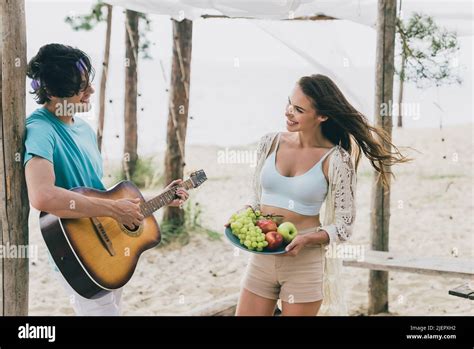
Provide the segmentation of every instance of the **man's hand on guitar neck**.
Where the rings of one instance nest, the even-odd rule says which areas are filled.
[[[166,191],[176,186],[178,186],[177,190],[176,189],[176,194],[179,198],[176,199],[171,202],[168,206],[177,207],[181,207],[182,204],[189,198],[189,194],[187,190],[182,187],[178,187],[183,182],[182,179],[178,179],[173,181],[163,189]]]

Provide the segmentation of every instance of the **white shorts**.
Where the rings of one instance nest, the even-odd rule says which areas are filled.
[[[321,245],[315,245],[311,246],[306,246],[294,257],[283,254],[271,255],[251,254],[250,261],[248,265],[242,281],[241,286],[251,292],[262,297],[275,300],[280,299],[283,301],[291,303],[303,303],[319,301],[323,299],[323,268],[324,250]],[[315,231],[317,227],[306,229],[299,232],[301,235]]]

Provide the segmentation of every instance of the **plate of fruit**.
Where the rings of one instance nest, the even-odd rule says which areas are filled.
[[[287,245],[291,242],[298,233],[294,224],[290,222],[282,222],[282,216],[272,215],[262,215],[260,211],[249,208],[232,215],[226,227],[225,234],[231,243],[237,247],[254,253],[263,254],[283,254]]]

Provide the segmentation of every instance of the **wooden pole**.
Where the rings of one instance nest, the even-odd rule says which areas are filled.
[[[29,206],[22,160],[24,151],[23,141],[25,132],[25,110],[26,40],[25,13],[24,0],[2,1],[0,7],[0,28],[2,40],[0,50],[1,73],[0,86],[1,95],[0,102],[0,207],[0,248],[2,249],[0,259],[0,315],[23,316],[28,314],[28,284],[29,280],[27,251],[28,243],[28,226]]]
[[[167,147],[165,157],[165,181],[168,183],[175,179],[183,177],[185,162],[185,141],[188,117],[189,101],[190,76],[192,45],[192,21],[185,19],[180,22],[173,19],[173,49],[172,66],[170,86],[169,109],[169,113],[167,127]],[[178,208],[166,207],[163,218],[176,226],[180,226],[184,224],[184,212]]]
[[[391,104],[393,93],[394,55],[396,12],[396,0],[378,0],[376,60],[375,103],[375,125],[385,130],[391,137],[392,129]],[[371,249],[381,251],[388,251],[389,235],[390,203],[390,176],[387,189],[383,187],[381,177],[376,173],[372,187],[371,216]],[[371,270],[369,280],[369,314],[375,314],[388,311],[388,272]],[[383,145],[387,150],[391,151],[390,145],[385,143]]]
[[[139,34],[138,29],[139,17],[139,13],[131,10],[126,10],[126,28],[125,32],[126,40],[126,67],[125,76],[124,129],[124,152],[123,165],[125,176],[128,180],[133,176],[138,158],[137,151],[137,142],[138,138],[137,129],[137,76],[138,56]]]
[[[107,8],[107,22],[106,35],[104,56],[103,63],[103,67],[100,86],[100,99],[99,103],[100,107],[99,112],[99,116],[97,134],[97,140],[99,151],[101,151],[103,135],[103,131],[105,118],[105,108],[106,88],[107,82],[109,61],[110,51],[110,46],[112,23],[112,17],[113,7],[110,5],[105,5]]]
[[[400,73],[399,88],[398,105],[398,109],[399,113],[398,114],[398,118],[397,127],[403,127],[403,107],[402,109],[403,97],[404,85],[405,73],[406,57],[402,52],[402,61]]]

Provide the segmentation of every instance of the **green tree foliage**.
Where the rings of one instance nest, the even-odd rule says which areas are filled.
[[[397,39],[400,46],[398,61],[400,68],[395,71],[402,81],[408,81],[413,82],[419,87],[429,87],[434,85],[439,86],[443,84],[461,83],[462,81],[456,71],[458,68],[457,53],[459,46],[456,33],[447,30],[438,26],[434,21],[432,17],[418,13],[414,13],[406,22],[399,18],[397,20]]]
[[[95,28],[98,24],[107,20],[107,12],[106,7],[109,6],[101,1],[97,1],[92,7],[90,13],[79,15],[74,14],[66,17],[65,22],[69,24],[75,32],[80,30],[89,31]],[[146,14],[140,13],[140,22],[139,27],[140,41],[139,52],[143,59],[152,59],[149,51],[150,47],[153,43],[149,40],[148,35],[151,31],[151,21]]]

